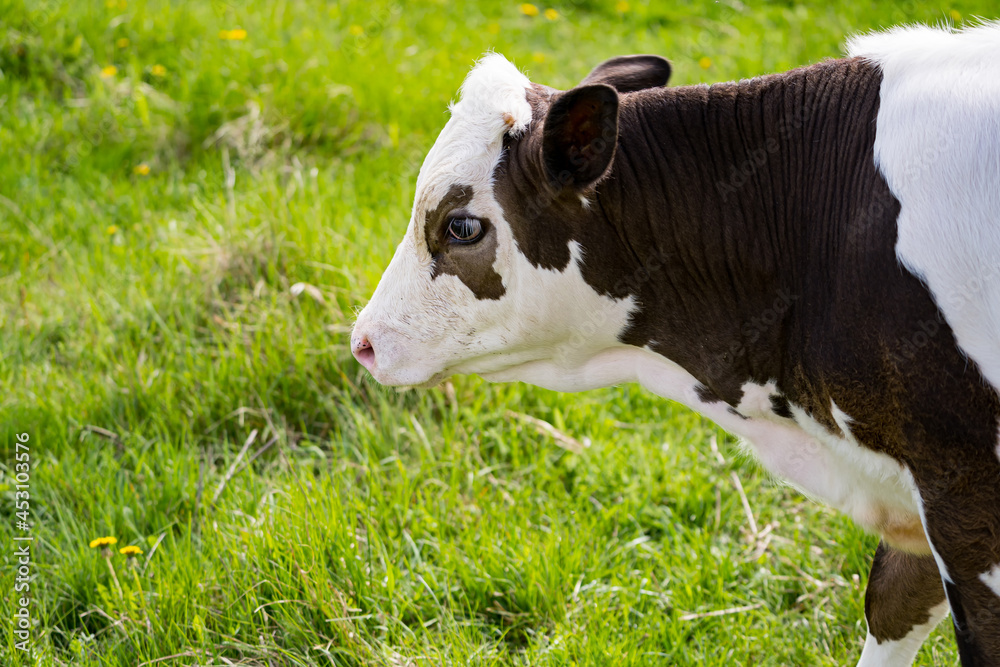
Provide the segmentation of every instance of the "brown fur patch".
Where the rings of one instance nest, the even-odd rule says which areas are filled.
[[[489,219],[475,216],[483,224],[483,237],[478,242],[470,244],[455,244],[448,241],[448,221],[453,217],[463,217],[463,208],[471,202],[473,195],[472,186],[453,185],[434,210],[428,211],[425,217],[424,237],[433,260],[432,278],[447,274],[458,277],[475,295],[477,299],[500,299],[506,292],[501,276],[494,269],[497,248],[496,231]]]
[[[870,633],[880,642],[900,640],[908,635],[913,627],[927,623],[930,617],[929,610],[944,601],[945,593],[936,564],[932,556],[918,556],[891,548],[880,542],[874,557],[865,598],[865,611]]]

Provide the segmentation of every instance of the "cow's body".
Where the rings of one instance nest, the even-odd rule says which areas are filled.
[[[634,380],[660,396],[683,402],[746,440],[768,469],[882,536],[866,600],[869,631],[861,665],[909,665],[925,636],[952,607],[964,665],[1000,664],[1000,457],[998,446],[1000,363],[1000,25],[988,25],[957,34],[920,27],[855,39],[850,58],[738,83],[662,89],[669,72],[653,60],[609,61],[568,94],[532,84],[498,55],[485,58],[464,84],[462,98],[420,173],[412,226],[355,329],[354,350],[380,382],[426,386],[456,371],[572,392]]]

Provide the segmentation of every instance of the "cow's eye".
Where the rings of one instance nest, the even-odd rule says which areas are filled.
[[[450,219],[448,226],[448,233],[452,241],[457,243],[466,244],[473,243],[479,240],[483,233],[482,222],[475,218],[467,217]]]

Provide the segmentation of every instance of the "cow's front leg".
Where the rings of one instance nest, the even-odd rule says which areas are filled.
[[[865,597],[865,614],[868,626],[868,633],[858,667],[909,667],[925,639],[949,611],[938,568],[932,556],[918,556],[890,547],[882,541],[875,553]]]
[[[962,667],[1000,666],[1000,466],[994,455],[993,459],[984,456],[976,467],[965,467],[959,472],[945,473],[925,484],[918,483],[923,502],[922,513],[926,532],[937,562],[951,609]]]

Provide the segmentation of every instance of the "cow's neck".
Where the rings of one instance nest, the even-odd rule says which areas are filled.
[[[642,307],[624,336],[625,342],[650,348],[686,368],[706,386],[705,393],[736,405],[745,382],[785,381],[800,374],[803,340],[824,305],[816,302],[836,296],[838,281],[856,280],[858,276],[830,274],[870,250],[866,229],[884,235],[885,219],[895,217],[896,204],[873,166],[872,147],[878,103],[879,74],[861,61],[833,61],[791,72],[737,83],[648,91],[624,97],[620,115],[621,135],[612,173],[599,191],[600,212],[616,230],[618,273],[627,283],[601,286],[605,292],[637,292]]]

